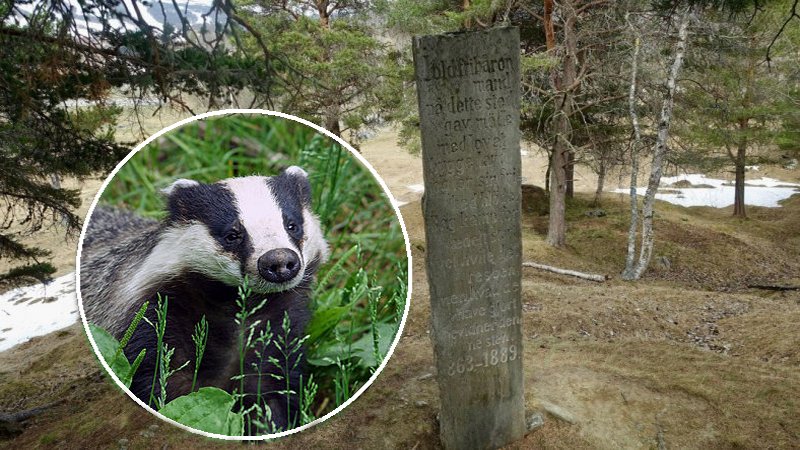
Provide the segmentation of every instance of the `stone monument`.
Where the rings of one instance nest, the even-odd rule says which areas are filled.
[[[413,48],[422,138],[424,181],[423,211],[425,220],[427,269],[430,290],[433,339],[441,403],[440,424],[442,442],[447,449],[495,448],[521,438],[525,434],[521,317],[521,216],[519,104],[519,32],[517,28],[498,28],[487,31],[456,33],[414,38]]]

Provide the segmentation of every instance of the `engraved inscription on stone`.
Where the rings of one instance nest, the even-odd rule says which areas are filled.
[[[441,428],[443,442],[447,448],[481,448],[501,446],[521,437],[524,431],[524,402],[522,384],[521,311],[520,293],[521,273],[519,113],[519,37],[517,28],[502,28],[488,31],[420,37],[414,40],[414,54],[422,137],[425,192],[423,207],[425,217],[427,270],[430,288],[435,352],[442,403]]]

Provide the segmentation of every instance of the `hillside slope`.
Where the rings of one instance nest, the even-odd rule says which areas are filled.
[[[610,198],[604,205],[605,217],[585,217],[586,199],[578,199],[570,208],[569,248],[559,252],[544,245],[543,216],[524,216],[524,259],[614,276],[602,285],[529,269],[523,270],[526,404],[531,411],[564,410],[571,416],[569,422],[547,415],[544,426],[526,436],[520,448],[653,448],[662,445],[681,448],[800,447],[800,350],[800,291],[774,292],[745,288],[751,282],[798,284],[800,268],[800,196],[795,196],[778,209],[750,208],[751,220],[733,220],[727,211],[658,205],[656,256],[662,257],[639,283],[618,281],[626,230],[624,201]],[[61,401],[0,438],[0,448],[220,448],[224,443],[195,436],[151,417],[103,378],[80,328],[76,325],[0,353],[0,411],[17,411]],[[430,309],[425,272],[425,245],[419,201],[402,208],[413,249],[414,288],[411,309],[404,335],[388,366],[366,393],[338,416],[301,434],[280,440],[284,448],[438,448],[436,415],[439,405],[428,327]]]

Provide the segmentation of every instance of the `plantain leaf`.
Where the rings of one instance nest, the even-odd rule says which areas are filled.
[[[120,344],[113,336],[104,329],[94,324],[89,324],[90,331],[99,350],[103,358],[122,382],[128,387],[130,387],[133,373],[131,366],[124,353],[117,351]]]
[[[203,387],[197,391],[174,399],[158,411],[166,417],[192,428],[211,433],[233,436],[238,436],[243,434],[244,419],[242,414],[232,412],[231,410],[236,401],[234,396],[223,390],[213,387]]]
[[[350,345],[341,342],[324,348],[317,352],[314,358],[308,358],[307,362],[312,365],[317,366],[326,366],[335,364],[337,359],[341,360],[345,360],[351,357],[358,358],[358,364],[365,368],[373,368],[378,366],[382,362],[375,359],[373,337],[371,332],[366,332],[357,340]],[[385,358],[387,352],[394,339],[394,335],[397,329],[397,324],[379,323],[377,326],[379,333],[379,349],[381,356]]]
[[[315,342],[330,331],[348,316],[355,303],[351,303],[347,305],[332,307],[316,311],[306,328],[306,334],[309,334],[309,342]]]

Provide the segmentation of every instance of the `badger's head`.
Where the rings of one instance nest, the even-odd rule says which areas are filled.
[[[307,174],[303,169],[293,166],[274,177],[253,176],[227,179],[213,184],[204,184],[191,180],[179,179],[162,191],[167,197],[168,216],[164,234],[159,245],[170,241],[160,253],[163,259],[176,260],[178,266],[173,271],[193,270],[232,286],[239,285],[248,275],[252,291],[259,293],[277,292],[292,289],[312,276],[318,264],[327,260],[328,248],[323,236],[318,219],[311,211],[311,191]]]

